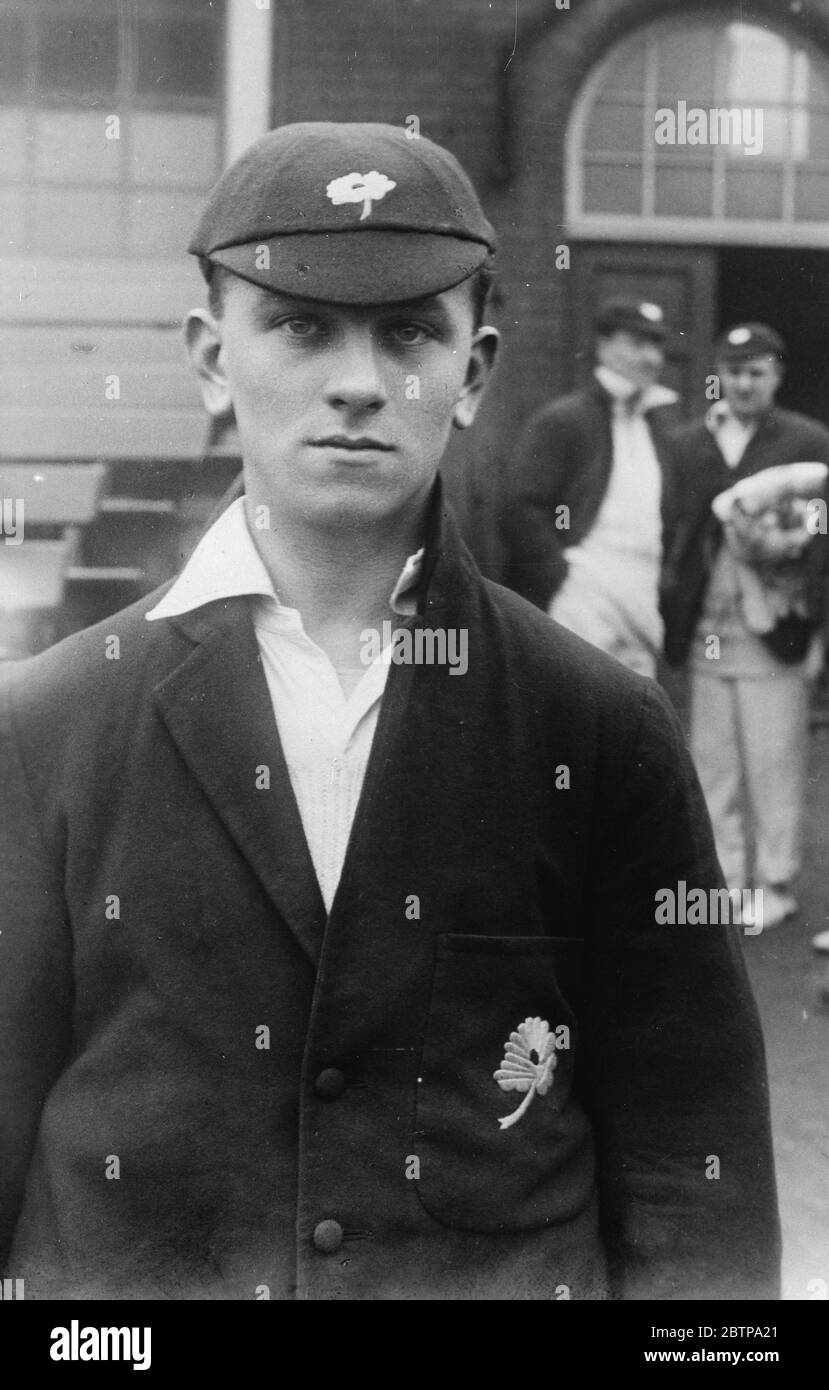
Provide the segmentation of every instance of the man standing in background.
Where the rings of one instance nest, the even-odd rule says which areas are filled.
[[[664,362],[665,323],[662,309],[657,304],[616,297],[603,303],[595,319],[597,367],[590,386],[543,406],[528,423],[519,445],[505,522],[508,551],[507,583],[559,622],[641,674],[654,676],[663,636],[658,597],[662,542],[662,477],[665,460],[664,408],[678,400],[675,392],[657,384]]]
[[[764,324],[743,323],[726,332],[716,347],[716,368],[722,396],[702,420],[679,429],[674,440],[674,476],[666,528],[663,610],[666,624],[666,657],[675,666],[691,658],[691,747],[714,826],[718,852],[729,888],[743,887],[752,879],[763,891],[763,926],[773,926],[798,911],[790,885],[800,867],[810,679],[822,661],[817,628],[824,616],[827,551],[824,538],[817,535],[804,556],[802,596],[791,612],[776,621],[752,621],[752,603],[758,579],[741,567],[710,504],[739,481],[778,465],[829,461],[829,435],[821,423],[777,407],[774,401],[783,377],[784,344],[776,332]]]

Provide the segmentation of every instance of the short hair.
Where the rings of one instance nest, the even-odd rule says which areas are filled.
[[[477,331],[483,324],[495,281],[496,274],[491,257],[488,257],[469,279],[473,314],[473,330]]]
[[[491,257],[486,259],[464,283],[469,284],[473,316],[473,332],[482,326],[495,279],[495,272]],[[206,258],[200,258],[200,266],[208,288],[208,308],[215,318],[221,318],[224,305],[224,293],[228,279],[240,278],[223,266]]]

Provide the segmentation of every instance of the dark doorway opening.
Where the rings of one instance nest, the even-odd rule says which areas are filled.
[[[740,247],[723,247],[720,252],[718,270],[718,331],[722,330],[741,320],[757,320],[768,323],[780,333],[787,345],[787,371],[778,399],[784,407],[800,411],[829,423],[829,251]]]

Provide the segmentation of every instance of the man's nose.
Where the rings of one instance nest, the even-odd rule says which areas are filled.
[[[347,408],[354,411],[376,411],[387,401],[387,390],[376,346],[368,333],[355,332],[348,334],[336,352],[326,385],[326,398],[328,403],[336,408]]]

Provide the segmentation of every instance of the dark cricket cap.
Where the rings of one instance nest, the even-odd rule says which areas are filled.
[[[772,355],[782,359],[785,355],[785,343],[777,332],[767,325],[757,322],[747,322],[738,324],[726,331],[717,342],[715,350],[716,360],[728,363],[734,363],[749,360],[753,358]]]
[[[667,335],[664,312],[660,306],[650,301],[620,296],[605,300],[599,307],[594,317],[594,327],[597,333],[603,336],[623,331],[636,333],[663,343]]]
[[[266,288],[313,299],[350,304],[380,304],[441,292],[469,278],[495,249],[495,234],[484,214],[472,184],[454,156],[425,137],[410,138],[405,128],[385,124],[309,122],[280,126],[259,139],[227,170],[212,191],[188,250]]]

